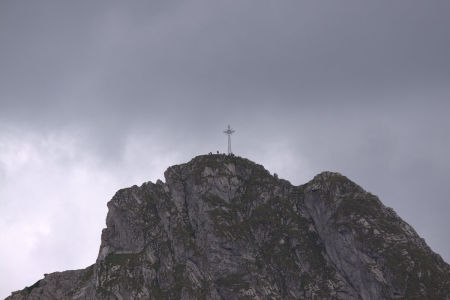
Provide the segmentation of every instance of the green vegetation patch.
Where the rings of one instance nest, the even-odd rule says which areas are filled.
[[[43,279],[39,280],[31,286],[30,287],[26,287],[26,290],[29,295],[33,289],[39,287],[42,280]]]
[[[334,173],[326,180],[329,182],[334,185],[338,185],[340,186],[344,185],[348,183],[350,183],[354,184],[352,181],[345,176],[338,173]]]
[[[343,199],[333,216],[335,220],[340,220],[337,225],[346,227],[356,233],[356,238],[365,245],[366,245],[375,250],[384,248],[384,238],[382,238],[383,234],[375,235],[374,231],[376,230],[391,235],[402,235],[404,232],[400,225],[399,220],[387,214],[381,203],[376,196],[369,194],[365,197],[349,195]],[[369,223],[369,227],[366,227],[362,224],[356,222],[357,218],[348,218],[353,215],[363,218],[365,220]]]
[[[177,240],[182,243],[185,249],[185,251],[189,250],[194,252],[199,255],[200,255],[199,251],[195,243],[195,233],[192,227],[192,226],[181,223],[177,223],[177,224],[174,230],[174,235]]]
[[[103,295],[114,294],[114,290],[121,289],[129,292],[132,297],[141,291],[144,285],[142,274],[142,270],[140,267],[140,253],[121,253],[119,254],[110,254],[106,256],[104,263],[100,265],[100,273],[102,285],[98,287],[98,292]],[[120,266],[120,269],[115,267]]]
[[[360,197],[353,197],[353,194],[344,198],[340,204],[336,213],[338,215],[348,216],[354,214],[361,216],[367,216],[378,217],[382,211],[382,207],[380,202],[376,196],[370,195],[364,198]]]
[[[229,205],[225,200],[218,196],[214,194],[210,193],[205,193],[207,194],[202,195],[202,199],[207,203],[212,206],[224,206],[228,207]]]
[[[121,253],[115,254],[117,253],[113,253],[108,255],[107,255],[105,259],[105,264],[108,265],[125,265],[130,267],[139,265],[140,258],[138,253]]]
[[[85,269],[81,277],[80,276],[80,281],[82,284],[90,280],[92,277],[94,273],[94,266],[96,265],[92,265]]]

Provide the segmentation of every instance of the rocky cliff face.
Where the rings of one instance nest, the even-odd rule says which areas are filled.
[[[327,172],[322,173],[306,184],[297,186],[273,176],[261,166],[242,158],[219,155],[198,156],[188,163],[171,167],[165,173],[166,182],[147,183],[118,191],[108,205],[109,210],[97,261],[87,269],[53,273],[31,286],[12,294],[8,299],[362,299],[450,299],[450,266],[432,251],[410,226],[399,218],[393,210],[384,206],[377,198],[340,174]]]

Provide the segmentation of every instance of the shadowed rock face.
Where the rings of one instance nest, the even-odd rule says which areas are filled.
[[[165,173],[166,182],[147,183],[118,191],[108,205],[107,228],[103,230],[99,255],[95,264],[83,270],[52,273],[32,286],[12,294],[8,299],[365,299],[450,299],[450,266],[432,251],[410,226],[399,218],[393,210],[384,206],[377,198],[340,174],[327,172],[321,173],[305,185],[297,186],[273,176],[261,166],[242,158],[219,155],[197,156],[188,163],[170,167]]]

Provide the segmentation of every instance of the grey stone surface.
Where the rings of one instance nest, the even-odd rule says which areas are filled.
[[[271,174],[261,166],[243,158],[220,155],[197,156],[186,164],[171,166],[165,173],[166,182],[147,183],[118,191],[108,205],[109,210],[97,260],[91,267],[81,270],[52,273],[32,286],[12,294],[9,299],[268,299],[450,299],[450,267],[428,247],[412,228],[398,217],[393,210],[384,206],[379,199],[340,174],[328,172],[321,173],[305,185],[295,186]]]

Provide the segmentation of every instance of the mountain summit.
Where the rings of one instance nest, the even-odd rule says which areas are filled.
[[[378,198],[338,173],[323,172],[304,185],[296,186],[271,174],[262,166],[240,157],[220,155],[204,155],[196,157],[187,163],[169,167],[165,173],[166,182],[159,181],[119,190],[108,204],[109,210],[97,261],[86,269],[52,273],[33,285],[11,295],[7,300],[24,299],[364,299],[450,299],[450,266],[431,250],[410,225],[400,219],[393,210],[383,205]]]

